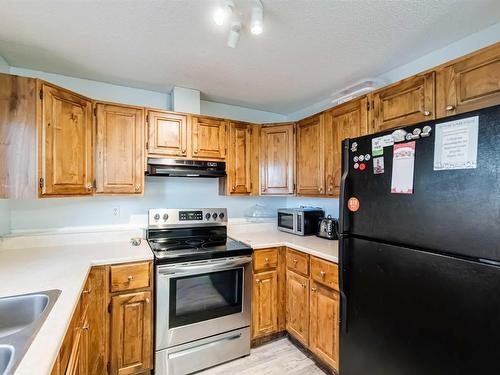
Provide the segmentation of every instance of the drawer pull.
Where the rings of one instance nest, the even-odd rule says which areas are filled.
[[[82,329],[83,330],[89,330],[90,326],[87,324],[83,326]]]
[[[83,289],[82,294],[91,294],[92,290],[90,289],[86,290],[88,289],[84,290]]]
[[[316,292],[318,290],[315,288],[311,288],[311,289],[312,292]]]
[[[256,283],[260,283],[260,280],[258,279],[256,279]]]
[[[326,273],[327,272],[321,271],[320,270],[320,275],[323,279],[325,277]]]
[[[298,260],[297,259],[293,259],[293,261],[296,265],[298,262]]]
[[[127,279],[128,279],[128,282],[131,282],[133,280],[133,276],[131,275],[129,275]]]
[[[266,263],[269,263],[269,258],[266,257],[265,260]]]

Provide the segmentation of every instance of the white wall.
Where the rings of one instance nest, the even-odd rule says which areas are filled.
[[[0,73],[9,73],[10,71],[10,67],[6,61],[1,55],[0,58]]]
[[[8,200],[0,199],[0,236],[4,235],[10,231],[10,215],[9,202]]]
[[[338,218],[339,212],[339,199],[335,198],[318,198],[296,197],[288,197],[286,202],[287,206],[291,208],[293,207],[308,206],[319,207],[325,210],[325,215],[330,215],[335,218]]]
[[[437,50],[409,63],[386,72],[375,78],[377,78],[389,84],[434,67],[482,48],[500,41],[500,22],[498,23]],[[295,121],[326,109],[332,107],[332,98],[326,98],[318,102],[295,112],[287,115],[287,121]]]
[[[201,100],[201,113],[205,115],[215,116],[256,123],[264,123],[283,122],[287,121],[286,115],[274,113],[226,104]]]

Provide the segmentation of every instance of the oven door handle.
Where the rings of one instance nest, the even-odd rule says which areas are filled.
[[[197,272],[208,271],[231,268],[241,266],[247,264],[251,262],[252,258],[250,257],[245,257],[230,259],[222,261],[216,261],[208,263],[196,264],[181,264],[158,268],[158,274],[161,276],[166,276],[175,274],[180,273],[193,273]]]

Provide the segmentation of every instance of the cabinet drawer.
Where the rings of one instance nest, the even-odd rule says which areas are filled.
[[[111,292],[115,292],[124,291],[142,288],[146,288],[150,286],[150,262],[145,262],[143,263],[139,263],[111,266],[111,284],[110,286]]]
[[[254,272],[258,272],[263,270],[276,269],[278,265],[278,249],[264,249],[262,250],[256,250],[254,253]]]
[[[287,268],[293,271],[301,274],[305,276],[309,276],[309,257],[307,254],[297,251],[291,249],[287,249],[286,258],[286,262]]]
[[[338,280],[338,266],[335,264],[315,257],[311,257],[310,268],[311,266],[311,276],[313,280],[330,288],[338,290],[339,289]]]

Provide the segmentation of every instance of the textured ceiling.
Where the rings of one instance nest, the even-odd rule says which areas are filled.
[[[211,14],[219,0],[0,0],[0,53],[11,65],[169,93],[173,85],[200,89],[204,99],[287,114],[307,106],[358,80],[378,75],[497,22],[500,18],[500,0],[411,0],[407,1],[363,0],[340,1],[332,0],[263,0],[265,10],[264,33],[258,37],[252,36],[244,26],[238,49],[226,47],[227,29],[213,25]],[[235,0],[244,22],[248,19],[252,0]]]

